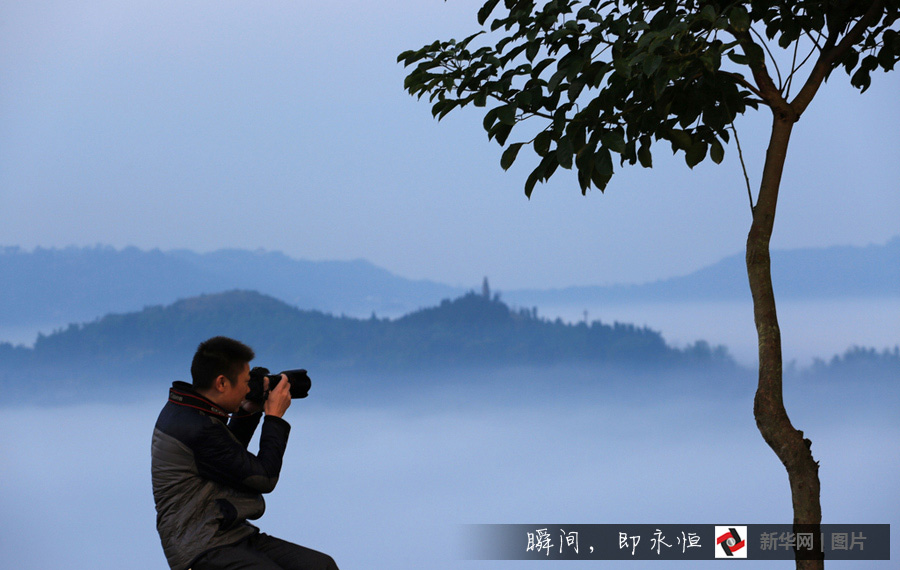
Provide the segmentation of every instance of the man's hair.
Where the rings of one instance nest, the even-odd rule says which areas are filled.
[[[215,379],[220,375],[224,375],[233,384],[246,363],[250,362],[256,356],[251,348],[236,340],[218,335],[203,342],[198,347],[193,359],[191,367],[191,374],[194,388],[200,391],[206,390],[212,387]]]

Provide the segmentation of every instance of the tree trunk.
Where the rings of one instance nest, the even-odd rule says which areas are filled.
[[[771,276],[769,246],[774,220],[779,187],[791,132],[796,118],[776,111],[765,162],[759,197],[753,209],[753,219],[747,241],[746,262],[753,301],[759,348],[759,380],[754,402],[754,414],[759,431],[786,468],[791,488],[794,532],[814,532],[817,548],[819,544],[819,526],[821,522],[820,485],[818,475],[818,464],[812,457],[810,439],[804,439],[803,432],[794,428],[784,407],[782,385],[782,362],[781,341]],[[820,570],[824,568],[824,560],[802,560],[798,558],[795,565],[798,570]]]

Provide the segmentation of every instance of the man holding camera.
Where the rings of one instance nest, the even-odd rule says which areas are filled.
[[[169,565],[174,570],[201,570],[251,568],[278,570],[338,570],[331,556],[265,534],[247,521],[260,518],[266,508],[262,494],[273,490],[278,480],[290,428],[282,416],[291,404],[291,382],[286,375],[265,378],[263,389],[269,393],[262,403],[246,400],[251,382],[249,363],[255,356],[251,348],[227,337],[214,337],[200,344],[194,356],[191,369],[193,383],[175,382],[155,427],[152,443],[152,481],[157,513],[157,527]],[[259,452],[255,456],[246,449],[264,412]],[[275,387],[268,392],[270,382]]]

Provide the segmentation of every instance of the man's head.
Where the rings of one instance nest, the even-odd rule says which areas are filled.
[[[256,356],[251,348],[240,342],[230,338],[219,336],[207,340],[199,345],[192,362],[191,371],[193,385],[196,390],[229,411],[236,411],[249,389],[249,362]]]

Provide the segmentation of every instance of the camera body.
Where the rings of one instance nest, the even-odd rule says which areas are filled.
[[[272,390],[277,386],[281,379],[282,374],[286,375],[290,385],[290,390],[291,398],[306,398],[311,386],[311,381],[306,370],[302,369],[285,370],[277,374],[271,374],[268,369],[261,367],[254,367],[250,372],[250,392],[247,394],[246,399],[253,402],[260,403],[264,402],[269,395],[265,389],[265,378],[269,377],[269,385],[268,390]]]

